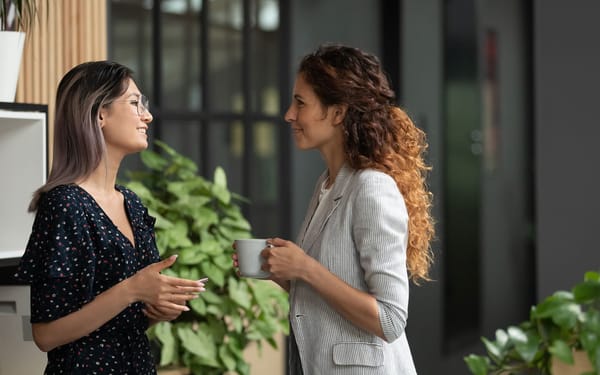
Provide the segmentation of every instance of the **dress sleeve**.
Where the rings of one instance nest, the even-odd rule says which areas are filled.
[[[354,203],[354,209],[360,219],[353,223],[353,235],[359,254],[361,265],[365,273],[365,281],[371,294],[377,299],[380,323],[387,342],[392,342],[404,334],[408,314],[409,284],[406,262],[406,255],[408,235],[408,216],[404,200],[392,178],[382,173],[376,172],[361,176],[360,187]]]
[[[31,323],[52,321],[79,309],[83,305],[93,299],[94,253],[87,226],[84,209],[72,193],[60,188],[44,194],[40,202],[26,249],[15,276],[31,285]]]

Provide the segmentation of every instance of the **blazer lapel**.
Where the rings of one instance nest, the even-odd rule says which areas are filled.
[[[318,203],[320,191],[322,184],[327,179],[327,171],[318,180],[309,208],[310,215],[307,215],[307,219],[303,225],[302,229],[304,234],[301,246],[308,254],[315,242],[325,227],[330,217],[339,205],[353,174],[353,170],[344,164],[338,173],[335,182],[326,198],[322,202]],[[321,209],[317,210],[317,205],[323,205]]]

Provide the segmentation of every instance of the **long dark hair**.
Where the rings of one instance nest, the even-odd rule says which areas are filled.
[[[54,136],[52,166],[47,182],[35,192],[29,206],[29,212],[36,210],[41,195],[59,185],[70,184],[89,176],[98,166],[105,155],[105,144],[104,137],[98,122],[99,109],[125,93],[127,89],[129,80],[132,76],[132,71],[128,68],[117,63],[106,61],[95,61],[79,64],[66,73],[60,82],[57,90],[54,126]]]
[[[324,106],[337,105],[347,105],[347,110],[343,125],[344,129],[344,149],[349,165],[356,169],[373,168],[384,172],[393,177],[404,198],[409,216],[409,237],[407,253],[407,266],[412,280],[416,283],[420,280],[428,280],[428,274],[433,258],[430,246],[434,233],[434,223],[431,215],[432,195],[428,190],[426,184],[426,175],[430,167],[426,165],[423,156],[427,146],[425,133],[415,125],[406,113],[395,104],[395,95],[377,57],[356,48],[334,44],[320,46],[316,51],[305,56],[301,61],[298,72],[313,89]]]

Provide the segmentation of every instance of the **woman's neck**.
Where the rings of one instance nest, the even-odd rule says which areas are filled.
[[[97,195],[104,196],[114,194],[117,175],[120,163],[111,162],[110,160],[104,159],[98,166],[89,176],[82,180],[77,182],[77,184],[89,192]]]
[[[328,179],[325,187],[330,188],[334,183],[338,173],[346,161],[345,156],[341,151],[337,153],[331,153],[327,155],[323,154],[325,160],[327,165],[328,173]]]

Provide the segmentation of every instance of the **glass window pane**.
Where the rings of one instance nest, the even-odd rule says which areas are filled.
[[[161,129],[161,140],[173,148],[179,153],[191,159],[198,165],[199,173],[201,173],[202,154],[201,150],[202,140],[201,125],[199,121],[186,121],[164,120]]]
[[[162,99],[163,107],[170,110],[177,109],[200,110],[202,105],[201,58],[201,24],[200,20],[201,2],[192,2],[185,0],[162,0],[161,4],[162,42],[161,54],[162,58]]]
[[[445,19],[445,67],[444,99],[446,111],[445,148],[445,183],[443,196],[445,197],[444,238],[446,248],[444,262],[445,283],[444,288],[444,305],[445,345],[447,350],[454,350],[478,337],[481,320],[480,310],[481,296],[480,268],[481,178],[481,160],[480,151],[472,146],[477,144],[480,115],[477,56],[475,1],[470,0],[447,1]]]
[[[251,201],[249,212],[249,219],[253,226],[253,235],[261,237],[282,235],[273,231],[279,231],[281,221],[280,212],[282,212],[279,201],[279,193],[278,189],[280,179],[278,175],[278,129],[281,125],[270,122],[257,122],[252,125],[252,146],[249,169],[253,172],[248,174],[250,191],[248,196]]]
[[[244,148],[244,129],[241,121],[225,122],[215,121],[210,124],[209,129],[208,142],[206,142],[207,154],[209,159],[207,164],[208,170],[204,173],[210,178],[212,178],[214,170],[217,166],[220,166],[226,171],[228,186],[230,190],[239,194],[243,194],[242,172],[243,168]]]
[[[279,51],[279,4],[277,0],[256,0],[252,10],[252,20],[250,40],[250,65],[251,73],[249,78],[250,82],[250,97],[248,98],[251,111],[271,115],[278,115],[280,111],[279,94],[279,74],[280,70]]]
[[[242,51],[243,29],[243,4],[241,0],[219,0],[210,3],[210,17],[208,34],[209,38],[209,65],[208,69],[209,81],[209,105],[211,110],[218,111],[228,111],[238,113],[244,112],[244,101],[242,87],[242,61],[243,55]]]
[[[119,1],[113,0],[111,4],[111,27],[109,31],[111,40],[110,59],[125,65],[132,69],[135,74],[135,79],[141,91],[145,93],[149,98],[152,104],[153,99],[150,94],[153,92],[152,69],[153,71],[152,56],[152,14],[152,7],[144,2],[130,0],[126,1],[123,0]]]

